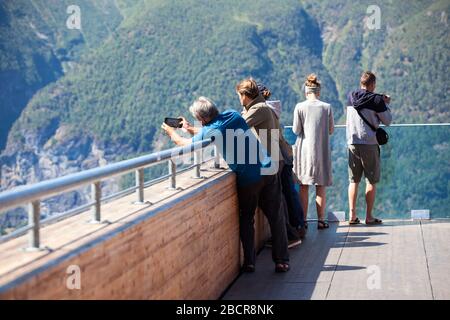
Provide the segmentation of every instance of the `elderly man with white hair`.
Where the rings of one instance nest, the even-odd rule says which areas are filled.
[[[195,128],[183,118],[183,127],[194,136],[190,139],[184,138],[177,134],[176,129],[168,126],[163,123],[162,128],[177,145],[185,145],[208,138],[214,138],[214,143],[232,171],[236,173],[239,204],[240,226],[240,235],[244,253],[244,262],[242,272],[254,272],[256,257],[254,239],[254,216],[257,205],[261,208],[268,219],[273,239],[272,257],[275,264],[275,272],[287,272],[289,268],[289,258],[284,216],[280,214],[281,190],[276,171],[270,169],[272,165],[272,160],[249,128],[246,122],[237,111],[230,110],[220,113],[212,101],[204,97],[200,97],[191,105],[190,110],[195,119],[201,123],[202,128]],[[255,153],[261,156],[256,157]]]

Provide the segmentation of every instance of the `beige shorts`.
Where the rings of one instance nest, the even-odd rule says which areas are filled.
[[[349,145],[348,148],[349,153],[348,162],[349,179],[351,183],[360,183],[363,172],[367,182],[371,184],[375,184],[380,181],[380,149],[378,145],[364,145]]]

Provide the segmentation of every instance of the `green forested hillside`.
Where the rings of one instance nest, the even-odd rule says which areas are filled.
[[[395,122],[450,122],[449,88],[449,34],[448,17],[450,4],[449,0],[398,1],[384,0],[377,3],[381,10],[381,29],[369,30],[365,25],[368,7],[373,1],[329,0],[325,1],[295,0],[272,1],[260,0],[250,3],[239,0],[185,0],[171,1],[149,0],[113,0],[78,1],[82,14],[82,32],[65,28],[67,16],[65,9],[69,1],[36,1],[3,1],[0,5],[0,51],[1,111],[0,149],[8,131],[8,144],[0,157],[1,187],[6,189],[25,183],[29,183],[170,146],[158,128],[164,117],[187,114],[187,107],[199,94],[211,97],[222,108],[240,108],[233,86],[240,80],[251,75],[270,87],[275,98],[283,101],[282,123],[286,125],[292,124],[292,112],[296,103],[304,99],[301,87],[306,74],[316,72],[323,83],[322,99],[332,104],[336,121],[343,123],[346,92],[357,87],[360,73],[365,69],[373,69],[378,75],[378,90],[391,95]],[[426,194],[425,186],[437,182],[443,186],[443,193],[433,193],[441,209],[448,198],[448,169],[446,165],[439,177],[422,173],[420,190],[404,189],[392,185],[386,193],[394,192],[400,197],[415,197],[417,191]],[[420,161],[420,145],[415,144],[407,154],[402,152],[415,136],[393,133],[393,141],[384,152],[392,150],[403,167],[412,167]],[[438,154],[435,158],[444,159],[449,155],[448,130],[422,136]],[[330,200],[330,208],[337,208],[347,199],[340,195]],[[345,154],[336,153],[337,168],[345,164]],[[87,199],[83,195],[66,202],[74,204]],[[394,205],[384,204],[379,210],[391,210]],[[345,148],[341,142],[335,141],[332,148]],[[338,181],[336,185],[345,189],[345,181]]]
[[[332,102],[338,114],[342,111],[334,83],[321,63],[322,45],[318,25],[309,18],[297,1],[284,1],[282,5],[275,6],[269,1],[260,1],[255,5],[248,7],[240,1],[180,1],[175,4],[161,4],[152,0],[130,11],[122,27],[100,47],[85,56],[79,66],[59,81],[49,86],[34,97],[26,111],[13,130],[20,137],[22,130],[49,128],[56,122],[68,125],[75,131],[86,130],[100,139],[129,144],[137,153],[152,150],[152,141],[161,121],[165,115],[176,115],[187,110],[189,103],[200,94],[210,96],[223,108],[227,107],[238,108],[239,104],[234,89],[235,84],[242,78],[252,75],[268,84],[290,111],[299,99],[300,84],[305,74],[314,71],[320,74],[325,85],[324,98]],[[288,122],[291,115],[286,112],[284,119]]]
[[[9,130],[29,101],[38,90],[55,81],[69,71],[86,49],[95,47],[121,22],[121,15],[111,0],[98,0],[94,2],[87,0],[76,1],[78,5],[82,7],[82,30],[67,29],[66,21],[69,16],[65,9],[74,2],[67,0],[48,1],[44,0],[20,0],[14,1],[6,0],[0,2],[0,127],[0,151],[4,148]]]
[[[337,120],[341,116],[346,93],[357,85],[359,73],[364,69],[374,69],[379,76],[379,90],[391,93],[398,121],[441,121],[449,118],[447,73],[449,41],[447,20],[442,18],[442,13],[448,11],[448,1],[413,1],[407,7],[391,1],[382,1],[380,5],[382,21],[380,30],[368,30],[365,26],[366,9],[371,1],[360,1],[356,4],[345,1],[331,1],[313,2],[285,1],[278,3],[259,1],[250,6],[241,1],[209,1],[192,0],[167,2],[155,1],[120,2],[125,18],[112,35],[100,45],[96,41],[102,38],[101,32],[90,31],[98,48],[84,53],[80,63],[58,81],[39,92],[30,102],[26,111],[12,131],[13,141],[23,135],[23,130],[41,129],[50,136],[56,129],[55,123],[64,123],[76,131],[82,129],[103,140],[111,140],[129,144],[137,152],[150,151],[162,116],[181,112],[199,94],[211,96],[220,106],[239,108],[233,87],[238,80],[250,75],[268,84],[277,98],[282,99],[285,109],[282,120],[286,125],[291,122],[291,112],[296,103],[302,99],[301,84],[305,75],[310,72],[318,73],[324,84],[323,99],[333,103]],[[98,17],[106,18],[101,10],[83,18],[86,30],[94,25],[97,31],[107,29]],[[70,39],[61,47],[70,48]],[[22,41],[28,43],[26,36]],[[27,47],[22,43],[19,48]],[[65,30],[72,37],[77,37]]]
[[[387,76],[382,89],[391,92],[393,96],[399,96],[399,120],[413,122],[450,122],[450,103],[448,97],[450,90],[448,69],[449,65],[450,39],[448,15],[450,6],[450,1],[439,1],[426,9],[412,16],[392,31],[390,36],[379,51],[373,63],[373,68]]]
[[[374,70],[379,78],[378,91],[389,93],[393,98],[393,107],[395,108],[396,122],[441,122],[450,120],[450,105],[446,97],[450,90],[448,73],[450,44],[448,18],[450,2],[445,0],[437,1],[380,1],[376,3],[381,9],[381,28],[377,30],[370,30],[365,26],[368,6],[373,5],[373,1],[306,1],[305,7],[317,20],[323,33],[325,45],[323,55],[323,62],[330,72],[339,90],[339,97],[344,102],[346,93],[352,88],[358,85],[358,75],[364,70]]]

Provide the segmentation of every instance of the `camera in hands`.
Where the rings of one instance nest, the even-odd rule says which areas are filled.
[[[180,118],[174,118],[166,117],[164,121],[164,123],[171,127],[176,128],[182,128],[182,119]]]

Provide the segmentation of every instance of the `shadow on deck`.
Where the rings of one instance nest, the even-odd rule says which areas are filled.
[[[267,299],[299,300],[318,299],[348,300],[360,299],[450,299],[450,280],[447,275],[450,267],[450,220],[417,221],[405,220],[390,220],[379,226],[360,225],[351,227],[346,223],[333,223],[328,230],[318,231],[315,223],[310,223],[307,237],[299,247],[290,250],[291,270],[285,274],[274,274],[270,248],[264,248],[257,258],[256,272],[252,274],[242,274],[223,296],[224,300]]]

